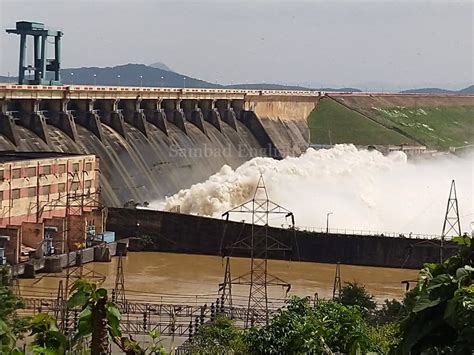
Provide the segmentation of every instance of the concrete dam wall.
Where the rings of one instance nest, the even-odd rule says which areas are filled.
[[[225,164],[235,168],[255,156],[270,156],[276,158],[300,154],[308,145],[308,129],[305,122],[316,101],[315,95],[288,97],[281,95],[262,95],[258,91],[252,95],[244,91],[219,92],[210,90],[159,89],[148,93],[143,87],[128,90],[106,87],[30,87],[14,85],[0,85],[0,149],[16,151],[52,151],[95,154],[99,157],[101,176],[101,198],[106,205],[119,207],[132,200],[139,203],[159,199],[204,180],[216,172]]]
[[[115,231],[118,238],[131,238],[130,245],[133,250],[171,252],[192,254],[229,255],[229,246],[244,236],[250,235],[251,225],[211,218],[157,211],[136,209],[112,208],[108,212],[107,229]],[[268,257],[272,259],[296,260],[308,262],[335,263],[340,262],[344,264],[401,268],[420,268],[425,262],[437,262],[439,258],[439,241],[405,238],[317,233],[277,228],[269,228],[269,234],[285,244],[291,246],[291,251],[279,252],[269,252]],[[445,256],[451,256],[455,251],[455,247],[447,242]],[[249,251],[233,251],[232,256],[249,257]],[[144,242],[140,242],[140,238],[144,238]]]

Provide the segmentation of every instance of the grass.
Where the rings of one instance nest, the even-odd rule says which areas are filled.
[[[318,144],[353,143],[358,145],[414,143],[416,141],[429,147],[440,150],[446,150],[450,147],[458,147],[474,143],[474,105],[467,106],[459,105],[448,106],[432,104],[404,106],[397,106],[387,103],[385,106],[382,102],[374,100],[372,108],[366,103],[358,105],[357,100],[351,101],[349,108],[338,102],[327,98],[322,98],[309,117],[308,122],[311,134],[311,143]]]
[[[388,119],[400,130],[414,137],[429,147],[441,150],[446,150],[450,147],[457,147],[470,144],[474,144],[474,106],[440,106],[438,107],[406,107],[386,108],[372,107],[368,113],[366,109],[364,112],[376,119]]]
[[[308,118],[308,124],[310,131],[311,144],[325,144],[352,143],[358,145],[362,145],[379,144],[384,145],[391,144],[414,143],[411,139],[395,131],[385,127],[350,109],[328,98],[323,98],[319,102]]]

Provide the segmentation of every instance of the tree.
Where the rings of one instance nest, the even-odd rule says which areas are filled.
[[[80,279],[74,283],[72,290],[73,294],[68,301],[68,307],[72,309],[77,307],[81,309],[78,319],[78,331],[74,339],[75,341],[85,337],[91,336],[91,353],[99,355],[103,354],[107,354],[109,345],[108,336],[114,339],[120,337],[121,333],[119,327],[121,316],[120,312],[115,304],[108,301],[107,289],[99,288],[94,284],[84,279]]]
[[[398,354],[437,354],[441,353],[450,354],[470,354],[474,348],[474,300],[473,269],[471,250],[471,240],[466,236],[454,238],[454,242],[461,246],[458,254],[449,258],[441,264],[426,264],[420,272],[418,284],[416,289],[413,307],[407,317],[401,322],[400,331],[401,342],[394,352]]]
[[[290,299],[286,310],[281,310],[273,317],[268,325],[261,328],[251,328],[246,334],[246,341],[251,352],[259,354],[283,354],[298,353],[331,354],[338,352],[356,354],[373,350],[373,346],[366,334],[367,325],[361,316],[357,308],[345,306],[335,301],[321,301],[313,307],[307,299],[295,298]]]
[[[368,293],[364,286],[361,285],[356,282],[349,282],[341,289],[341,293],[338,301],[343,304],[347,306],[357,306],[360,310],[361,313],[364,318],[368,318],[376,308],[376,303],[374,300],[374,296]]]
[[[4,320],[0,319],[0,354],[11,355],[19,355],[23,353],[17,348],[16,344],[17,340],[15,335],[12,330],[12,329]]]
[[[225,315],[220,314],[216,318],[215,322],[201,326],[193,338],[193,353],[200,354],[243,354],[247,353],[247,348],[244,342],[242,331],[237,328],[232,320],[228,319]]]
[[[395,299],[390,300],[386,299],[382,305],[380,309],[374,311],[373,315],[373,319],[374,323],[383,325],[384,324],[396,322],[402,319],[406,314],[403,304]]]
[[[58,327],[57,322],[55,318],[46,313],[40,313],[33,317],[30,324],[31,335],[33,335],[35,340],[29,345],[34,354],[55,355],[64,355],[69,347],[69,343],[66,336],[62,334]]]
[[[18,316],[16,311],[23,306],[23,302],[18,298],[16,296],[10,288],[4,286],[0,286],[0,354],[16,354],[21,353],[19,349],[16,346],[17,339],[22,339],[25,332],[27,331],[28,319]],[[9,271],[5,267],[1,271],[3,281],[9,275]]]
[[[11,327],[12,333],[17,337],[21,339],[23,335],[27,330],[28,318],[18,317],[16,310],[23,307],[23,301],[17,297],[10,288],[6,287],[0,286],[0,320],[3,320],[7,326]]]

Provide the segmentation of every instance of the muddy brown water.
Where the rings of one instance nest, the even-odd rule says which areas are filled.
[[[222,282],[226,263],[221,257],[211,256],[162,253],[156,252],[130,252],[123,259],[123,265],[127,298],[138,301],[161,302],[184,304],[211,302],[215,300],[218,294],[218,284]],[[289,295],[312,296],[316,293],[323,298],[331,298],[336,265],[328,264],[269,260],[268,265],[269,273],[286,281],[292,285]],[[341,265],[341,275],[342,283],[356,281],[362,284],[380,301],[386,298],[402,298],[404,294],[404,286],[401,282],[408,279],[416,279],[417,270]],[[65,275],[39,274],[36,280],[20,280],[22,295],[36,297],[55,297],[60,279]],[[85,265],[82,272],[91,278],[92,274],[105,276],[104,287],[110,290],[114,287],[118,258],[113,258],[111,263],[92,263]],[[245,274],[250,269],[250,259],[232,258],[231,263],[232,278]],[[236,302],[245,301],[245,296],[248,292],[248,286],[233,285],[233,291]],[[286,294],[282,286],[269,287],[269,297],[282,300]]]

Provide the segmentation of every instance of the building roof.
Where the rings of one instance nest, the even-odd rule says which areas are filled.
[[[75,157],[83,155],[94,155],[92,154],[80,154],[57,152],[44,152],[40,151],[30,152],[3,151],[0,151],[0,163],[14,161],[22,161],[36,159],[60,158]]]

